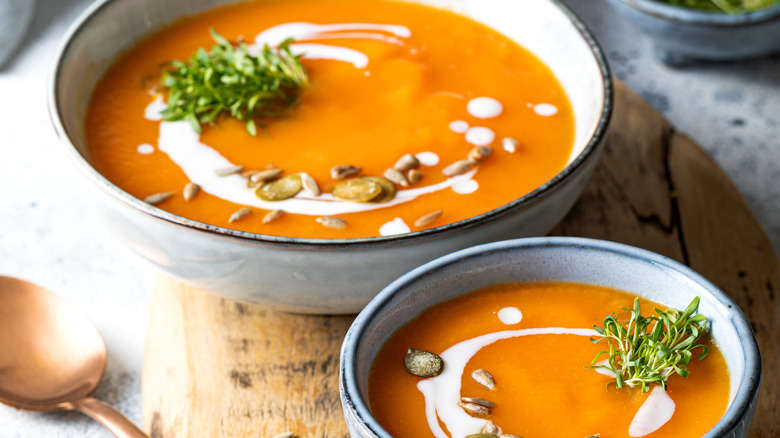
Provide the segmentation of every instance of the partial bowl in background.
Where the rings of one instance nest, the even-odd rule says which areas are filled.
[[[427,263],[396,280],[375,297],[358,316],[348,331],[342,347],[340,363],[340,396],[351,438],[392,438],[371,414],[368,401],[368,379],[371,366],[379,351],[396,330],[433,306],[482,288],[498,284],[540,282],[572,282],[604,286],[624,291],[675,308],[684,309],[695,296],[700,297],[699,312],[712,322],[712,337],[724,356],[730,375],[730,402],[724,417],[702,438],[746,438],[751,424],[761,381],[762,365],[757,343],[748,320],[732,299],[710,282],[686,266],[658,254],[621,244],[591,239],[559,237],[541,237],[491,243],[463,250]]]
[[[16,52],[23,41],[33,17],[36,6],[35,0],[0,0],[0,71]]]
[[[603,53],[582,23],[556,0],[524,0],[522,4],[509,0],[483,0],[419,1],[451,8],[501,32],[530,50],[551,68],[571,100],[575,118],[575,146],[568,165],[547,183],[525,196],[492,211],[453,224],[396,236],[336,240],[291,238],[247,233],[206,224],[171,214],[131,196],[100,174],[92,165],[85,137],[85,116],[94,85],[117,57],[144,38],[177,20],[235,1],[229,0],[101,0],[90,7],[69,30],[60,49],[49,90],[49,106],[52,120],[70,158],[96,189],[93,193],[109,230],[166,273],[203,290],[237,300],[266,305],[280,310],[307,313],[357,313],[376,293],[404,272],[442,255],[477,244],[515,237],[541,235],[549,231],[574,204],[595,166],[611,117],[613,105],[613,86]]]
[[[611,7],[648,35],[653,41],[657,57],[663,62],[669,65],[682,65],[696,61],[724,61],[758,57],[780,52],[780,4],[760,10],[737,14],[729,14],[722,12],[701,10],[672,5],[652,0],[606,0]]]

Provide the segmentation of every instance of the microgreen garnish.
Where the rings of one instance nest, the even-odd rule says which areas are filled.
[[[210,33],[216,43],[209,52],[201,48],[186,62],[175,60],[170,62],[162,75],[161,84],[168,94],[167,108],[161,112],[165,121],[188,120],[196,132],[201,133],[201,124],[214,122],[221,117],[228,115],[240,121],[246,122],[246,129],[254,137],[257,133],[256,119],[260,118],[285,116],[295,107],[308,84],[308,76],[298,56],[292,54],[289,47],[291,39],[286,40],[275,50],[266,45],[258,54],[250,53],[249,47],[241,41],[236,47],[212,29]]]
[[[702,351],[697,360],[702,360],[709,352],[709,347],[695,342],[707,332],[708,319],[704,316],[696,313],[700,300],[696,296],[683,312],[673,308],[664,311],[654,308],[657,316],[641,316],[639,298],[635,299],[633,309],[622,308],[631,312],[628,322],[620,323],[614,313],[606,317],[603,322],[603,328],[594,325],[594,329],[603,337],[591,340],[594,344],[606,339],[610,350],[599,352],[592,363],[596,363],[603,354],[608,354],[607,364],[586,367],[590,369],[602,368],[608,370],[615,374],[616,386],[621,389],[625,384],[630,387],[641,386],[642,392],[649,392],[651,383],[660,384],[665,390],[667,386],[666,378],[675,373],[685,378],[689,375],[686,365],[690,363],[693,349],[701,347]]]
[[[742,13],[761,9],[778,4],[780,0],[658,0],[672,5],[699,9],[720,11],[732,14]]]

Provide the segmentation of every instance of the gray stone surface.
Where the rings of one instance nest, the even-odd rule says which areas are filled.
[[[112,404],[135,421],[140,423],[141,409],[140,373],[149,307],[155,272],[105,231],[89,205],[87,183],[68,162],[49,123],[45,100],[49,67],[66,27],[90,2],[86,0],[40,0],[26,43],[0,72],[0,252],[0,274],[30,279],[53,290],[84,311],[107,340],[110,357],[106,377],[95,395]],[[770,236],[776,248],[780,247],[780,88],[780,58],[694,66],[683,69],[670,69],[653,60],[651,42],[615,15],[599,0],[565,0],[595,32],[612,64],[614,74],[668,117],[679,130],[689,134],[709,151],[735,181]],[[0,405],[0,436],[12,438],[109,437],[110,433],[80,414],[64,413],[46,414],[22,412]]]

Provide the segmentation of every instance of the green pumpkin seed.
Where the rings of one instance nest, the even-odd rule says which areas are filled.
[[[412,374],[419,377],[433,377],[437,376],[442,372],[444,364],[442,359],[437,355],[427,351],[414,349],[410,347],[404,358],[404,366],[407,371]]]
[[[349,180],[340,183],[335,186],[332,192],[333,196],[343,201],[358,202],[368,202],[376,198],[383,193],[384,190],[382,185],[370,178],[363,177]]]
[[[372,203],[383,203],[390,202],[396,195],[397,189],[394,183],[386,178],[382,177],[369,177],[362,177],[378,184],[382,187],[382,194],[371,200]]]
[[[255,191],[258,198],[267,201],[280,201],[294,197],[302,188],[301,178],[299,174],[294,174],[290,175],[287,175],[279,179],[265,183]]]

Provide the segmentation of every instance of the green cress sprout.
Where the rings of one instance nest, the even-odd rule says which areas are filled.
[[[731,14],[735,14],[748,12],[772,6],[780,3],[780,0],[657,0],[672,5],[697,9],[721,11]]]
[[[161,84],[168,92],[168,108],[161,112],[165,121],[188,120],[196,132],[201,133],[201,124],[213,122],[226,115],[245,122],[247,131],[255,137],[257,133],[256,118],[286,116],[298,103],[301,95],[308,85],[307,73],[297,56],[293,55],[289,48],[292,39],[285,40],[275,51],[266,45],[258,55],[251,54],[247,45],[241,41],[236,47],[211,28],[210,33],[216,43],[209,52],[201,48],[186,62],[175,60],[170,62],[162,75]]]
[[[709,352],[709,347],[695,343],[701,336],[707,334],[708,319],[702,315],[696,313],[700,300],[696,296],[683,312],[673,308],[664,311],[654,308],[657,316],[644,317],[640,313],[639,297],[635,299],[633,309],[622,308],[632,313],[627,323],[621,324],[614,313],[606,317],[603,322],[603,328],[594,325],[594,329],[603,336],[597,339],[591,338],[591,342],[597,343],[605,339],[609,346],[609,350],[599,352],[592,362],[594,365],[603,354],[608,354],[607,364],[587,367],[591,369],[602,368],[610,371],[615,374],[617,388],[641,386],[641,392],[649,392],[651,383],[659,384],[666,390],[667,386],[666,379],[675,372],[685,379],[689,374],[685,366],[690,363],[693,349],[701,347],[702,351],[697,360],[702,360]]]

